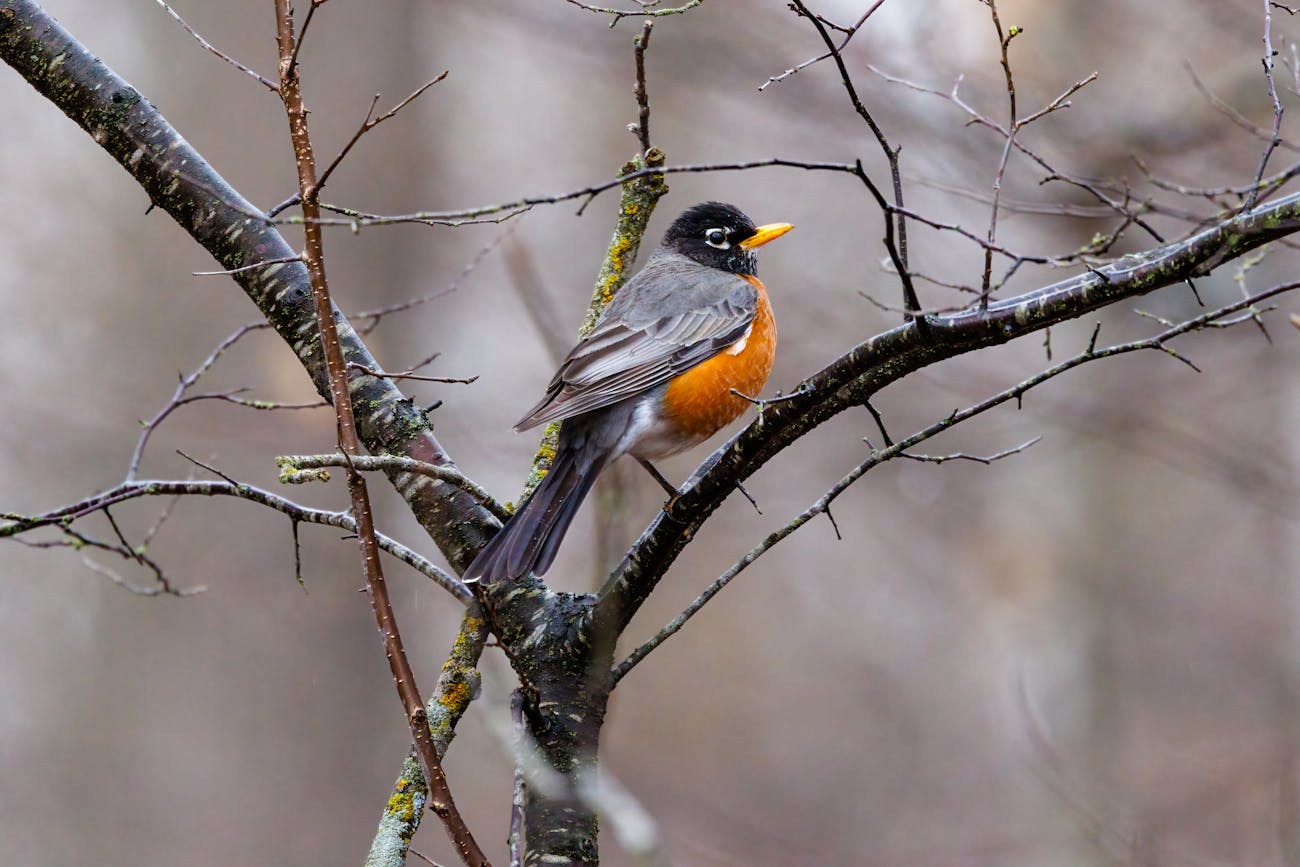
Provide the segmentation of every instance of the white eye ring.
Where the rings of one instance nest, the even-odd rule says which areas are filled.
[[[705,236],[706,243],[713,247],[724,250],[730,249],[731,245],[728,240],[728,233],[726,229],[720,228],[712,228],[706,231]]]

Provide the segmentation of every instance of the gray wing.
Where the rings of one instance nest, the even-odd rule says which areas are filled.
[[[713,269],[704,269],[677,256],[660,253],[619,293],[593,329],[567,356],[548,386],[546,396],[514,426],[519,431],[594,410],[645,392],[723,351],[746,334],[757,310],[757,289],[741,277]]]

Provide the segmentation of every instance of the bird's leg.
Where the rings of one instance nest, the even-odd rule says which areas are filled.
[[[663,488],[671,498],[670,502],[678,497],[679,494],[678,489],[661,474],[654,465],[644,458],[638,457],[636,459],[640,464]]]
[[[636,457],[637,462],[657,481],[669,496],[663,507],[664,513],[672,520],[676,520],[672,513],[672,508],[676,503],[679,497],[679,492],[653,465],[650,461],[640,457]]]
[[[638,457],[636,459],[664,489],[668,493],[670,498],[664,505],[664,511],[672,518],[671,510],[680,496],[678,489],[671,484],[649,461]],[[758,514],[763,514],[756,500],[745,488],[742,483],[736,482],[737,488],[755,509]]]

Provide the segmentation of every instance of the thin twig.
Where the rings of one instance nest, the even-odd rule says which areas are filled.
[[[457,291],[464,282],[496,247],[513,234],[514,226],[507,228],[482,247],[475,255],[445,287],[424,295],[380,307],[360,311],[351,314],[350,318],[356,321],[365,319],[370,321],[355,325],[358,335],[365,336],[372,332],[384,318],[394,313],[403,312],[446,296]]]
[[[638,135],[643,157],[652,147],[649,128],[650,109],[646,81],[645,62],[645,52],[648,46],[653,26],[653,19],[647,18],[644,23],[642,32],[634,41],[634,49],[636,80],[634,91],[638,106],[638,120],[634,126],[634,132]]]
[[[1271,137],[1262,154],[1255,178],[1255,183],[1242,210],[1249,211],[1254,208],[1259,196],[1259,188],[1270,157],[1282,140],[1280,132],[1284,109],[1278,97],[1273,73],[1275,52],[1272,46],[1271,34],[1272,2],[1264,1],[1264,31],[1263,38],[1265,52],[1262,60],[1274,117]]]
[[[898,457],[920,462],[940,464],[956,460],[968,461],[988,465],[994,462],[1022,452],[1040,441],[1043,437],[1039,435],[1017,446],[1000,451],[990,455],[977,455],[960,452],[943,455],[913,454],[904,452],[899,453]]]
[[[478,375],[463,378],[432,376],[415,374],[410,370],[403,372],[391,372],[379,370],[354,362],[348,362],[348,368],[373,376],[391,379],[406,379],[414,381],[449,384],[472,384],[479,379]]]
[[[1272,140],[1273,133],[1268,129],[1260,127],[1252,122],[1233,106],[1214,93],[1199,75],[1190,60],[1184,60],[1184,66],[1195,88],[1211,107],[1230,121],[1235,126],[1266,143]],[[1300,151],[1300,145],[1281,139],[1278,143],[1280,147],[1293,152]]]
[[[290,0],[275,0],[277,35],[280,60],[280,86],[296,160],[302,213],[306,221],[304,250],[323,351],[327,365],[332,402],[335,409],[340,450],[351,460],[362,454],[353,411],[349,382],[325,272],[321,226],[311,221],[320,217],[319,186],[306,109],[303,101],[297,68],[292,61],[296,42]],[[364,475],[349,467],[347,477],[367,587],[398,692],[406,712],[408,724],[429,783],[431,807],[440,818],[459,853],[470,867],[486,867],[489,862],[456,808],[430,732],[427,713],[401,639],[378,556],[377,538]]]
[[[852,26],[845,28],[829,24],[821,16],[817,16],[820,21],[845,34],[845,38],[835,49],[841,53],[870,16],[883,4],[886,0],[877,0],[874,4],[866,10]],[[782,81],[815,64],[831,57],[831,51],[809,59],[774,76],[758,87],[759,92],[763,91],[772,84]]]
[[[1005,79],[1009,105],[1008,131],[993,181],[989,223],[987,237],[989,244],[995,241],[1001,191],[1010,155],[1015,143],[1015,138],[1020,128],[1014,79],[1009,59],[1009,46],[1012,40],[1023,31],[1015,26],[1005,33],[997,13],[996,0],[984,0],[989,7],[1000,45],[1000,57]],[[992,250],[986,247],[981,282],[980,309],[987,309],[991,288]]]
[[[307,471],[331,467],[350,467],[360,471],[387,471],[413,473],[450,484],[468,493],[480,502],[500,520],[508,518],[510,513],[484,489],[456,469],[420,461],[408,457],[396,455],[350,455],[338,454],[282,455],[275,458],[276,465],[280,468],[280,481],[287,484],[327,480]]]
[[[279,88],[274,82],[266,78],[247,66],[216,48],[193,29],[163,0],[156,0],[161,7],[189,33],[204,49],[255,79],[273,92],[278,92]]]
[[[447,77],[450,71],[445,70],[439,75],[422,85],[388,111],[376,117],[372,117],[381,95],[376,93],[373,98],[363,122],[339,153],[320,175],[315,186],[315,192],[319,194],[334,171],[346,157],[350,151],[365,134],[387,120],[391,119],[430,88]],[[313,4],[312,11],[317,7]]]
[[[613,179],[557,194],[525,197],[511,201],[449,211],[422,211],[405,214],[385,215],[321,204],[323,208],[329,207],[348,218],[344,219],[321,217],[291,217],[269,220],[278,224],[300,224],[305,222],[354,228],[403,223],[419,223],[458,226],[473,218],[506,212],[512,217],[525,212],[532,207],[590,198],[640,178],[664,174],[742,171],[766,167],[787,167],[807,170],[856,173],[852,164],[774,158],[726,163],[690,164],[671,166],[653,166],[623,174]],[[258,211],[248,215],[260,219],[266,216]]]
[[[227,276],[245,272],[268,266],[285,264],[303,261],[303,256],[299,254],[294,256],[272,259],[254,263],[231,269],[214,271],[200,271],[192,272],[192,276]]]
[[[570,4],[591,12],[612,15],[611,28],[624,18],[641,16],[654,17],[661,17],[684,13],[701,5],[704,0],[690,0],[681,6],[662,9],[652,9],[644,6],[636,10],[622,10],[611,8],[595,6],[576,0],[565,0]]]
[[[838,70],[843,87],[856,112],[871,130],[887,160],[891,174],[894,206],[901,210],[904,205],[899,159],[900,148],[891,147],[883,131],[860,98],[837,45],[819,17],[810,12],[802,0],[792,0],[791,7],[810,21],[819,34]],[[921,306],[910,276],[906,224],[903,214],[892,214],[885,212],[886,222],[897,221],[896,227],[887,235],[886,242],[895,265],[902,286],[904,305],[909,311],[920,311]],[[857,160],[855,173],[870,187],[879,203],[882,198],[868,179],[860,160]],[[878,7],[878,3],[863,16],[863,20]],[[914,313],[908,313],[904,319],[916,318]],[[918,327],[924,329],[924,319],[920,318]]]
[[[153,479],[149,480],[130,480],[81,500],[35,515],[0,513],[0,519],[9,522],[0,525],[0,540],[47,526],[62,527],[114,505],[143,497],[224,496],[256,503],[278,511],[296,522],[331,526],[351,533],[356,531],[356,522],[347,512],[313,509],[249,484],[226,481]],[[472,601],[472,595],[461,581],[408,547],[384,535],[378,534],[379,548],[428,577],[463,602]]]

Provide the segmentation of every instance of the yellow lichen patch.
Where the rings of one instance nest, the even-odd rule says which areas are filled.
[[[447,687],[437,699],[440,704],[452,710],[458,710],[468,705],[472,694],[471,687],[461,679],[447,685]]]
[[[401,778],[398,782],[393,793],[387,803],[386,808],[387,813],[394,816],[404,823],[409,823],[415,820],[415,800],[411,782],[405,778]]]

